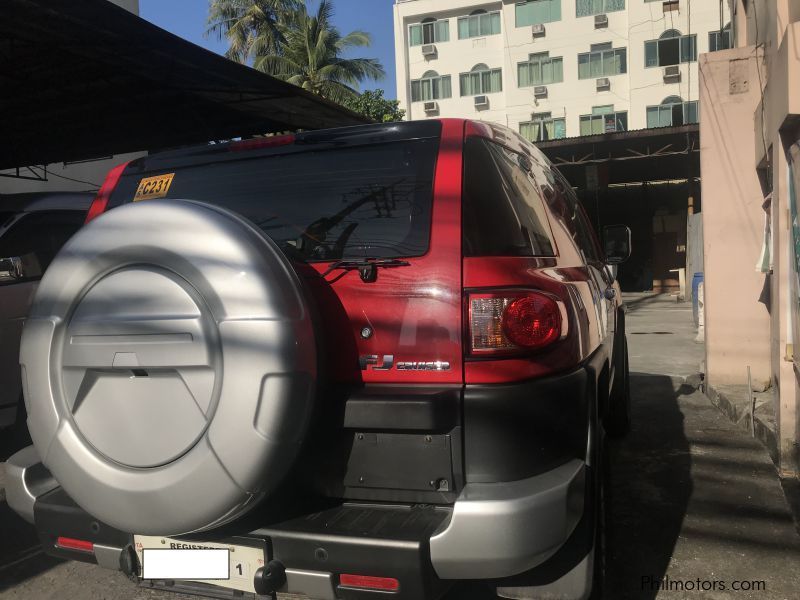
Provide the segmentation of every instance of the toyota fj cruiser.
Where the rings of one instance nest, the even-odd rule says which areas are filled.
[[[119,569],[143,584],[213,596],[271,595],[328,599],[436,599],[464,579],[506,598],[586,598],[602,577],[603,449],[605,434],[623,435],[629,427],[628,365],[622,304],[614,266],[630,253],[630,231],[621,225],[607,230],[605,255],[571,187],[535,147],[508,129],[481,122],[444,119],[354,127],[208,145],[147,156],[111,170],[89,212],[86,225],[65,245],[43,277],[23,333],[20,358],[32,445],[7,462],[7,499],[13,509],[35,525],[47,553]],[[161,550],[227,549],[228,576],[211,581],[147,573]]]

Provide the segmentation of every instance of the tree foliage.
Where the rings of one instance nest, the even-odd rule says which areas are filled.
[[[381,88],[374,90],[366,90],[356,97],[346,99],[342,104],[355,112],[362,114],[375,121],[380,122],[402,121],[405,115],[405,111],[399,108],[399,101],[384,98],[384,92]]]
[[[230,44],[227,56],[240,62],[251,62],[254,68],[339,103],[355,99],[358,95],[357,87],[364,81],[380,79],[386,74],[380,62],[374,58],[345,58],[350,49],[370,46],[371,36],[365,31],[354,31],[343,36],[333,23],[333,5],[331,0],[321,0],[315,12],[310,14],[306,3],[298,0],[212,0],[209,15],[209,33],[226,37]]]
[[[229,45],[226,56],[232,60],[242,63],[251,63],[258,56],[268,53],[279,52],[286,41],[284,35],[284,25],[288,16],[298,9],[301,4],[300,0],[211,0],[209,5],[208,26],[206,34],[220,39],[227,38]]]

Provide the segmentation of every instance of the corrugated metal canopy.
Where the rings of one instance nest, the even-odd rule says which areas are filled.
[[[105,0],[1,0],[0,15],[0,169],[36,164],[87,159],[132,151],[158,149],[258,133],[343,126],[367,122],[365,118],[292,85],[233,62],[171,34]]]
[[[699,124],[689,124],[670,127],[614,132],[590,136],[550,140],[535,143],[574,186],[584,189],[587,185],[587,167],[594,165],[603,170],[603,184],[632,183],[671,180],[693,180],[700,176],[699,146]]]

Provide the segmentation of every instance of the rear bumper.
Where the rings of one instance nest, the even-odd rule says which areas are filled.
[[[451,518],[444,529],[436,533],[430,540],[431,561],[438,576],[444,579],[477,579],[500,578],[518,574],[539,565],[556,552],[569,538],[583,514],[586,476],[585,462],[573,460],[548,472],[523,480],[504,483],[471,483],[466,486],[454,506]]]
[[[26,521],[34,524],[34,507],[37,498],[56,488],[58,484],[47,469],[40,462],[37,452],[33,446],[29,446],[10,457],[6,463],[6,499],[10,507]]]
[[[554,469],[520,481],[499,483],[472,483],[465,486],[451,510],[442,508],[432,513],[414,513],[411,507],[394,508],[383,505],[355,505],[332,509],[334,513],[302,518],[253,531],[246,535],[269,540],[274,553],[270,558],[283,562],[288,569],[332,575],[332,582],[339,572],[366,572],[398,577],[415,599],[436,597],[443,580],[503,578],[529,570],[547,560],[567,541],[583,514],[586,468],[582,461],[572,460]],[[9,460],[7,494],[10,506],[28,521],[35,522],[46,551],[57,556],[95,562],[106,568],[123,569],[131,536],[99,524],[71,501],[39,461],[32,446],[18,453]],[[91,540],[95,545],[94,556],[75,556],[56,547],[55,538],[60,535]],[[323,564],[315,560],[315,549],[325,547],[327,556]],[[371,519],[381,523],[381,529],[363,527]],[[417,530],[409,530],[408,522],[412,517],[417,523]]]

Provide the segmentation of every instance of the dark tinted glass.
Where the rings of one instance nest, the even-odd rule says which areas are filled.
[[[594,229],[578,199],[573,189],[560,173],[555,173],[555,185],[559,196],[563,198],[564,209],[557,212],[562,215],[567,228],[587,263],[600,262],[599,244]]]
[[[45,211],[30,213],[23,216],[10,227],[0,239],[0,257],[35,257],[41,272],[45,270],[66,241],[83,225],[85,218],[85,211]]]
[[[302,151],[292,145],[280,154],[234,160],[171,169],[175,174],[168,194],[169,198],[193,199],[225,207],[251,220],[292,257],[307,260],[337,260],[343,258],[419,256],[427,251],[430,233],[433,175],[438,145],[438,139],[416,139],[369,145]],[[132,199],[140,179],[155,173],[124,177],[115,193],[115,198]]]
[[[534,180],[531,176],[528,159],[504,147],[482,138],[472,137],[465,143],[463,206],[463,252],[467,256],[554,256],[546,214]]]
[[[14,216],[15,213],[10,212],[6,212],[0,211],[0,227],[1,227]]]

